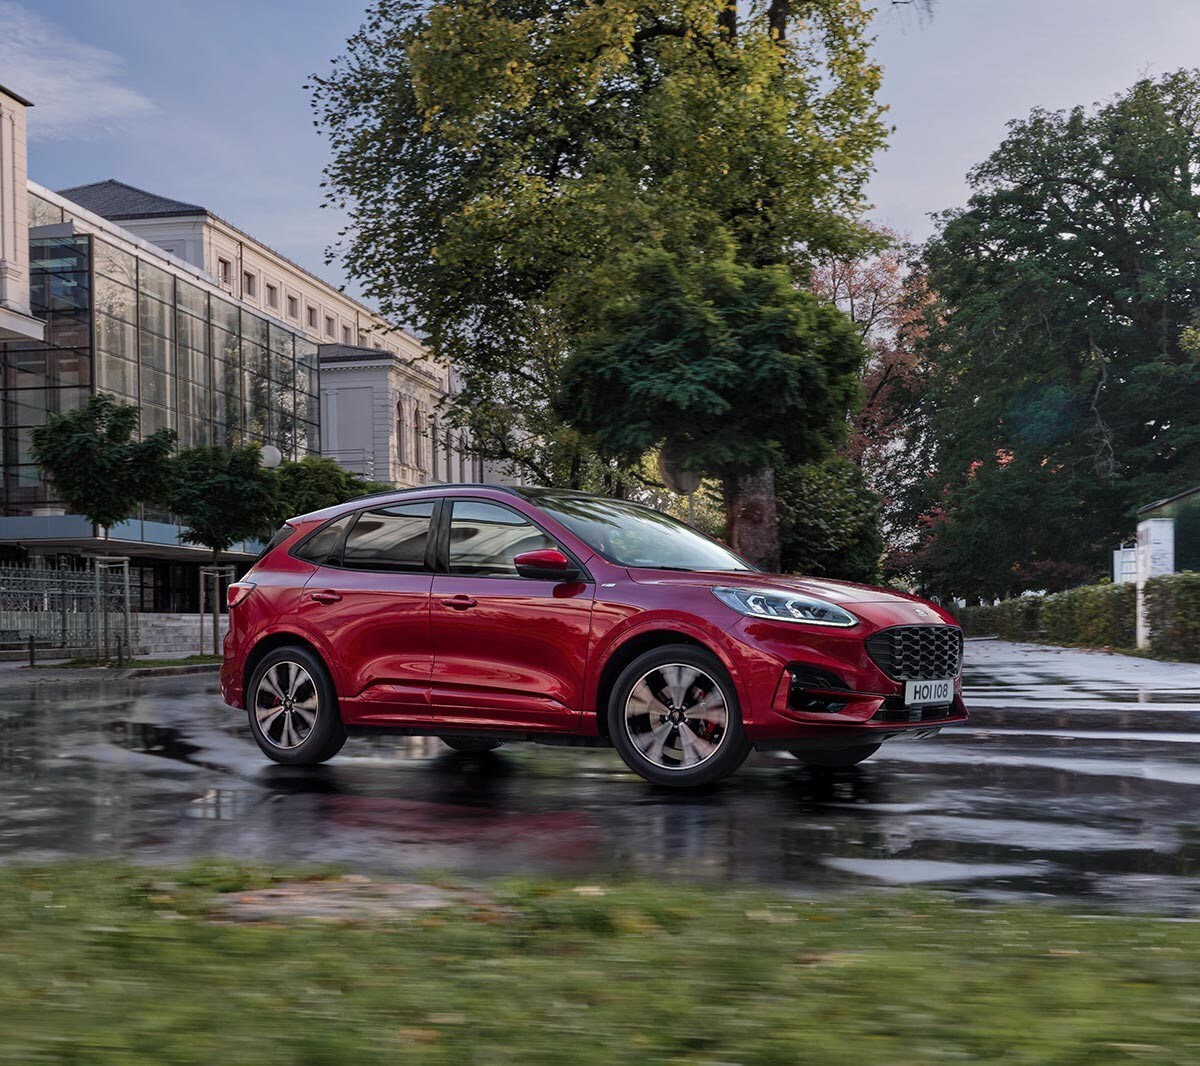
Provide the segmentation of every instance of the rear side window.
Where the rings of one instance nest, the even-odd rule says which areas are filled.
[[[323,527],[314,535],[303,543],[294,553],[298,557],[318,565],[340,565],[341,540],[353,517],[352,513],[336,520]]]
[[[523,516],[505,507],[489,503],[468,501],[454,502],[449,535],[449,573],[459,575],[517,576],[514,560],[517,555],[529,551],[557,547],[556,543]]]
[[[295,532],[292,526],[285,524],[277,530],[270,540],[257,556],[254,561],[256,563],[282,544]]]
[[[396,572],[419,572],[427,570],[426,555],[434,506],[433,500],[378,508],[360,513],[346,540],[342,563],[346,568]]]

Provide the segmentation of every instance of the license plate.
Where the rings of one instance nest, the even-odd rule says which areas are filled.
[[[905,683],[904,701],[907,706],[914,706],[948,704],[953,702],[954,683],[953,679],[910,681]]]

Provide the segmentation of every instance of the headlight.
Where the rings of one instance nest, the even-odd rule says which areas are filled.
[[[714,587],[711,591],[725,604],[744,615],[775,620],[836,627],[853,627],[859,620],[849,612],[834,604],[806,595],[767,591],[752,588]]]

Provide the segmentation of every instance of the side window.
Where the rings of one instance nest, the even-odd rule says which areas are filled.
[[[318,565],[340,565],[340,550],[342,538],[354,514],[352,514],[338,519],[321,528],[317,533],[295,550],[294,554],[300,558]]]
[[[485,575],[518,576],[513,561],[517,555],[528,551],[557,547],[554,541],[521,515],[505,507],[485,502],[456,501],[453,506],[449,535],[449,573],[460,575]]]
[[[396,572],[420,572],[426,570],[425,558],[434,506],[432,501],[389,506],[361,512],[346,540],[342,565],[348,568]]]

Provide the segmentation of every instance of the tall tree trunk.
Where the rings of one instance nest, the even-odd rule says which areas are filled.
[[[778,572],[781,564],[781,554],[776,504],[774,470],[768,467],[755,472],[729,476],[724,483],[728,540],[733,549],[768,572]]]
[[[786,37],[787,26],[791,11],[791,0],[771,0],[767,12],[769,31],[776,41],[783,42]]]
[[[219,566],[220,550],[214,549],[213,558],[213,565],[214,569],[213,578],[212,623],[213,655],[220,655],[219,634],[220,600],[220,576],[215,567]]]

